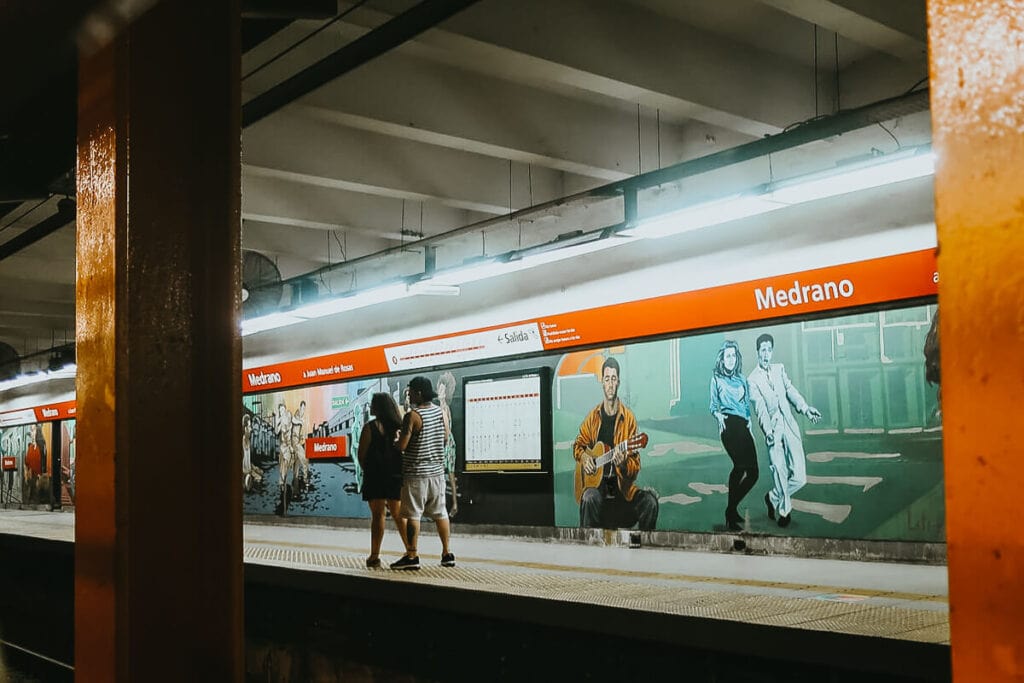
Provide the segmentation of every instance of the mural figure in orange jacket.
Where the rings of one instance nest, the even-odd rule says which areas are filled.
[[[572,452],[576,461],[576,493],[580,508],[580,526],[590,528],[631,528],[636,526],[641,530],[654,530],[660,505],[654,491],[637,487],[636,480],[641,468],[639,449],[646,445],[646,435],[637,435],[637,423],[634,414],[619,398],[620,372],[619,363],[613,358],[606,358],[601,369],[601,379],[604,398],[582,421]]]

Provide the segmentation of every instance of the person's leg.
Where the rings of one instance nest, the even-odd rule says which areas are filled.
[[[739,516],[736,507],[739,500],[738,494],[743,476],[743,470],[738,461],[738,450],[739,446],[737,429],[738,419],[728,414],[725,419],[725,428],[720,437],[724,448],[733,465],[728,478],[727,506],[725,512],[725,518],[727,523],[735,521]]]
[[[738,512],[738,505],[750,491],[759,479],[756,448],[747,421],[739,421],[739,428],[735,430],[734,451],[734,464],[741,474],[735,492],[735,500],[733,507],[737,514],[737,521],[742,517]],[[730,493],[733,492],[732,482],[730,479]]]
[[[630,504],[639,529],[646,531],[654,530],[656,526],[659,510],[659,503],[656,494],[647,489],[640,489],[635,494]]]
[[[789,477],[787,483],[788,495],[791,497],[806,485],[806,460],[801,438],[798,434],[793,434],[787,433],[786,440],[788,455]]]
[[[297,448],[298,453],[300,453],[301,461],[301,465],[305,482],[308,484],[310,480],[310,462],[305,449],[305,439],[300,439]]]
[[[419,519],[406,518],[406,540],[405,544],[406,550],[405,555],[411,558],[418,557],[417,545],[418,541],[420,523]]]
[[[442,555],[446,555],[450,553],[450,522],[448,517],[435,519],[438,534],[442,547]]]
[[[580,527],[585,528],[602,528],[602,510],[604,502],[604,497],[598,489],[594,488],[586,488],[583,493],[580,505]]]
[[[450,552],[449,544],[450,540],[450,523],[446,506],[446,476],[442,474],[425,480],[425,494],[424,513],[434,521],[442,548],[442,561]]]
[[[772,487],[768,493],[768,497],[777,514],[783,516],[788,514],[791,506],[788,494],[788,468],[785,447],[781,435],[769,449],[769,460],[772,479]]]
[[[278,450],[279,480],[279,487],[283,488],[287,484],[288,453],[289,449],[282,441],[279,445]]]
[[[390,499],[386,501],[387,508],[395,524],[396,529],[398,532],[404,548],[406,544],[406,532],[407,520],[401,516],[401,504],[399,499]]]
[[[385,510],[385,501],[381,499],[374,499],[367,502],[371,512],[371,542],[370,553],[368,560],[378,559],[383,538],[385,522],[384,516]]]

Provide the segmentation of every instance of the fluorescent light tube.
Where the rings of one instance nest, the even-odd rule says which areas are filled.
[[[766,213],[789,206],[864,190],[927,176],[934,174],[935,154],[914,149],[862,163],[774,183],[761,193],[737,194],[720,199],[702,203],[643,220],[636,227],[619,234],[650,238],[663,237]]]
[[[330,299],[312,304],[290,311],[292,315],[305,319],[312,319],[399,299],[409,296],[408,286],[404,282],[362,291],[350,296],[346,296]]]
[[[761,195],[733,195],[725,198],[695,205],[641,222],[638,226],[622,233],[639,238],[657,238],[681,233],[769,212],[783,207],[786,205],[774,202]]]
[[[635,240],[633,236],[624,235],[620,234],[566,247],[524,255],[521,262],[523,267],[531,267],[584,255],[626,244]]]
[[[792,205],[855,192],[922,177],[934,174],[935,162],[935,154],[930,152],[921,154],[920,153],[848,169],[840,169],[821,176],[815,176],[799,181],[779,183],[767,196],[774,201]]]
[[[513,261],[496,261],[492,260],[466,267],[435,274],[429,281],[436,284],[449,285],[459,285],[517,271],[524,267],[521,260]]]
[[[427,279],[409,285],[408,290],[410,294],[440,296],[458,296],[461,288],[457,285],[434,283]]]
[[[243,320],[241,326],[241,336],[245,336],[302,322],[306,319],[304,318],[297,318],[289,313],[281,312],[278,312],[254,318]]]
[[[76,374],[77,365],[68,365],[60,370],[54,371],[43,371],[23,375],[19,375],[9,380],[0,381],[0,392],[20,387],[58,379],[74,378]]]

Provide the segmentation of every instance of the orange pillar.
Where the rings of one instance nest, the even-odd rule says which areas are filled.
[[[929,0],[930,84],[934,139],[938,160],[935,181],[938,241],[941,366],[953,680],[995,683],[1024,680],[1024,523],[1020,515],[1024,498],[1024,434],[1019,416],[1024,402],[1024,74],[1024,19],[1019,0]]]
[[[77,184],[77,410],[78,414],[75,609],[75,679],[82,681],[242,681],[241,412],[239,315],[240,197],[240,98],[239,7],[237,1],[166,0],[156,4],[98,52],[80,58]]]

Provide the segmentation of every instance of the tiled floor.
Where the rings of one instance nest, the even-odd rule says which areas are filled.
[[[626,609],[935,643],[949,643],[946,567],[938,566],[826,560],[582,544],[460,534],[456,526],[451,547],[459,559],[457,568],[440,568],[439,543],[426,526],[420,543],[423,568],[418,572],[397,572],[386,569],[368,570],[363,566],[369,540],[368,529],[258,523],[244,525],[245,562],[372,577],[384,581],[442,583],[450,587],[526,596],[565,602],[586,602]],[[0,514],[0,532],[74,541],[74,514],[2,510]],[[401,542],[389,525],[384,546],[384,564],[401,556]]]

